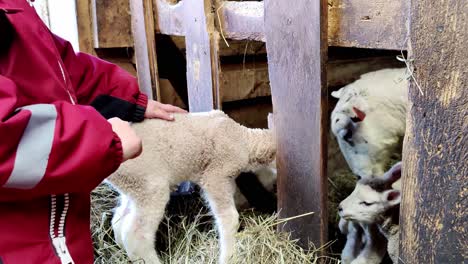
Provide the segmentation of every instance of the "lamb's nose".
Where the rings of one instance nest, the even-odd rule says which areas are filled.
[[[338,208],[338,211],[341,212],[343,211],[343,207],[342,209],[341,204]]]

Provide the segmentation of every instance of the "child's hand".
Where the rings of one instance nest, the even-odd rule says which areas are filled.
[[[123,153],[123,161],[124,161],[138,157],[142,151],[142,144],[141,139],[137,136],[135,132],[131,127],[129,123],[118,118],[112,118],[107,121],[111,124],[113,130],[121,140],[122,147]]]
[[[178,107],[168,104],[163,104],[159,102],[152,100],[148,100],[148,102],[145,114],[145,118],[157,118],[169,121],[173,121],[174,119],[172,113],[186,113],[188,112]]]

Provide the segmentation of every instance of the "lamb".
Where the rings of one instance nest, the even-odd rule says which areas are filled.
[[[338,98],[339,100],[331,115],[331,129],[349,166],[354,174],[364,178],[373,177],[377,175],[383,175],[389,165],[392,155],[396,153],[401,153],[402,140],[404,136],[407,104],[407,97],[408,77],[405,67],[401,69],[384,69],[364,74],[356,81],[332,93],[332,96]]]
[[[250,171],[269,166],[276,158],[276,144],[271,130],[249,129],[238,124],[221,111],[210,111],[212,112],[181,115],[176,115],[174,123],[157,120],[147,120],[132,126],[143,141],[144,150],[140,157],[123,164],[107,181],[121,194],[121,206],[116,210],[112,223],[116,240],[126,251],[132,261],[141,259],[146,263],[160,263],[154,244],[156,231],[163,216],[165,207],[168,202],[171,188],[184,181],[191,181],[199,185],[203,191],[216,220],[220,239],[220,263],[226,263],[233,255],[238,222],[238,215],[233,197],[236,189],[234,179],[242,172]]]
[[[371,179],[363,179],[359,180],[353,192],[344,200],[340,203],[339,210],[340,215],[345,221],[350,221],[351,225],[348,225],[343,221],[343,229],[351,227],[357,222],[366,224],[367,227],[377,226],[380,233],[388,240],[388,244],[379,243],[379,241],[386,241],[378,238],[379,234],[367,232],[374,235],[368,237],[363,250],[356,257],[356,251],[362,247],[362,242],[358,241],[348,240],[343,254],[345,259],[342,263],[380,263],[386,249],[394,263],[398,263],[399,229],[399,206],[401,199],[400,190],[392,189],[392,184],[401,178],[401,162],[398,162],[382,177]],[[357,231],[351,230],[343,230],[349,233]],[[356,240],[357,235],[351,238]]]

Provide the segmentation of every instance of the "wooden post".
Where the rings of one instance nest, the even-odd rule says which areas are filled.
[[[157,65],[155,37],[154,20],[151,0],[136,0],[130,2],[131,20],[137,68],[140,89],[144,92],[151,98],[159,99],[159,79],[157,69]]]
[[[327,106],[327,84],[326,71],[327,47],[327,0],[297,0],[293,3],[288,0],[265,0],[265,23],[266,43],[268,54],[270,80],[278,147],[277,161],[278,169],[278,188],[280,217],[285,218],[314,211],[314,215],[299,218],[288,222],[279,228],[284,231],[291,231],[294,238],[299,238],[301,246],[307,246],[309,241],[314,243],[318,247],[324,244],[327,239],[327,210],[326,206],[327,190],[326,186],[327,180],[326,170],[328,125]]]
[[[214,15],[211,9],[211,0],[197,0],[184,5],[184,19],[186,43],[187,73],[187,79],[189,102],[189,108],[191,112],[211,111],[219,102],[217,93],[218,89],[219,72],[218,47],[218,38],[214,30]]]
[[[403,193],[400,218],[400,263],[465,263],[467,254],[468,139],[468,51],[468,1],[445,1],[413,0],[411,4],[410,40],[409,55],[413,62],[415,73],[409,89],[409,109],[403,155]],[[419,93],[418,83],[424,94]]]
[[[91,10],[90,0],[75,0],[77,15],[78,30],[79,40],[79,48],[81,52],[85,52],[94,55],[96,55],[94,48],[93,26]]]

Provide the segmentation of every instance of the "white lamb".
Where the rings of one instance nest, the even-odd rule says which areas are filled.
[[[331,129],[337,140],[343,155],[352,171],[361,178],[371,179],[379,175],[383,175],[390,162],[393,155],[401,153],[401,148],[405,130],[407,102],[408,75],[405,68],[400,69],[384,69],[364,74],[356,81],[331,94],[339,100],[331,116]],[[366,263],[380,263],[380,250],[376,250],[373,245],[381,244],[379,234],[374,232],[375,225],[357,222],[351,222],[340,219],[340,230],[347,235],[347,242],[342,254],[343,263],[350,263],[349,259],[354,259],[356,255],[356,250],[361,248],[356,243],[367,245],[361,250],[360,259]],[[399,181],[394,184],[394,187],[399,189]]]
[[[398,152],[401,147],[405,129],[405,120],[406,120],[408,76],[405,69],[384,69],[364,74],[356,81],[331,94],[339,100],[331,115],[331,129],[337,140],[344,156],[353,173],[361,177],[365,178],[383,174],[389,165],[392,155]]]
[[[142,260],[146,263],[160,263],[154,244],[156,231],[164,214],[166,204],[168,203],[171,189],[183,181],[191,181],[199,185],[203,191],[216,220],[220,239],[220,263],[227,263],[233,254],[238,223],[238,215],[233,198],[236,188],[234,180],[241,172],[252,171],[269,165],[274,161],[276,153],[275,142],[271,130],[249,129],[238,124],[220,111],[213,111],[206,113],[198,114],[176,115],[175,122],[166,122],[158,120],[147,120],[133,126],[137,133],[141,137],[144,147],[142,155],[121,165],[117,172],[107,179],[122,195],[121,206],[117,209],[112,222],[117,242],[124,248],[131,260]]]
[[[355,222],[362,223],[367,227],[378,226],[380,233],[389,241],[387,246],[385,239],[380,239],[379,234],[370,233],[374,235],[366,238],[364,249],[360,250],[362,246],[363,242],[355,239],[362,236],[359,235],[351,236],[352,240],[348,240],[343,255],[347,256],[343,263],[380,263],[387,249],[393,262],[398,264],[399,230],[399,207],[401,199],[400,190],[392,189],[392,184],[401,178],[401,162],[399,162],[381,177],[370,179],[363,179],[359,180],[353,192],[344,200],[340,203],[339,210],[339,216],[353,224],[344,225],[348,234],[355,232],[360,229],[349,230],[354,227]]]

